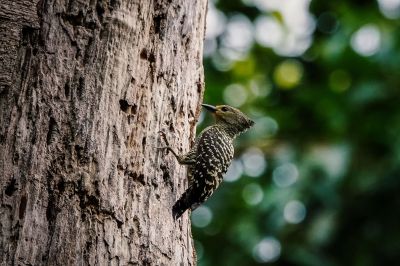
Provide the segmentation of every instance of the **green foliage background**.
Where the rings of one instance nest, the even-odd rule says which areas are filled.
[[[400,87],[400,10],[393,8],[385,13],[376,1],[334,1],[312,0],[308,10],[315,25],[311,27],[310,44],[304,52],[294,55],[278,54],[275,49],[261,45],[255,40],[234,59],[223,51],[226,28],[205,43],[213,48],[205,57],[206,89],[204,102],[211,104],[233,103],[255,120],[258,125],[238,139],[235,164],[227,179],[208,202],[192,214],[194,235],[199,265],[365,265],[398,265],[400,257]],[[262,10],[255,3],[260,1],[219,0],[209,3],[223,14],[225,26],[234,18],[248,19],[252,26],[260,16],[271,18],[285,27],[285,17],[277,10]],[[360,28],[371,26],[378,31],[378,44],[375,50],[360,53],[352,42]],[[211,123],[212,117],[206,115],[198,130]],[[373,41],[365,37],[361,43],[367,45]]]

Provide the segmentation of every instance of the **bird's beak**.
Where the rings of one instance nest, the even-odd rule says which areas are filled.
[[[203,107],[209,111],[213,113],[215,113],[217,109],[216,108],[215,106],[210,105],[206,104],[202,104]]]

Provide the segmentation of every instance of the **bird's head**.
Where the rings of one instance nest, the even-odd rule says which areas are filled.
[[[254,125],[254,121],[253,121],[243,113],[239,110],[233,107],[226,105],[220,105],[214,106],[206,104],[202,104],[203,107],[214,114],[216,118],[217,123],[222,123],[235,128],[237,129],[239,133],[244,131],[253,126]]]

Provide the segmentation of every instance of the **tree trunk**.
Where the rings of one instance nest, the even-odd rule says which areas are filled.
[[[191,1],[181,0],[40,0],[0,0],[0,231],[0,265],[180,265],[196,264],[188,216],[175,222],[172,217],[171,207],[187,185],[185,167],[179,166],[172,156],[155,148],[164,145],[158,131],[164,131],[171,146],[182,152],[187,151],[194,136],[196,122],[203,91],[202,46],[206,8],[206,0]]]

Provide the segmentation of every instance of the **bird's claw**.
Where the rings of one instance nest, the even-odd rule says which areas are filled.
[[[169,143],[166,136],[165,132],[160,130],[158,133],[159,133],[161,137],[168,146]]]

